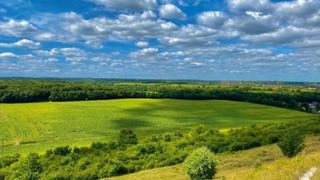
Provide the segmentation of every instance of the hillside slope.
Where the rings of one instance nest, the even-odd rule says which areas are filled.
[[[266,146],[244,151],[231,154],[222,154],[218,155],[218,174],[216,175],[216,179],[235,180],[296,180],[305,172],[311,168],[316,166],[317,170],[312,179],[316,180],[320,179],[320,136],[308,137],[305,142],[306,146],[303,152],[293,159],[284,158],[279,148],[275,145]],[[110,180],[163,180],[177,179],[178,180],[186,180],[190,178],[183,172],[182,164],[174,166],[159,168],[140,172],[128,175],[110,178]]]
[[[4,137],[6,146],[5,151],[6,154],[19,153],[27,153],[31,151],[41,152],[47,149],[62,145],[79,146],[87,145],[94,141],[104,141],[117,135],[120,129],[127,128],[132,128],[141,136],[178,130],[186,130],[198,124],[203,124],[209,127],[220,128],[230,128],[239,127],[251,124],[257,124],[269,122],[278,122],[290,120],[299,120],[308,119],[313,115],[297,111],[274,107],[243,102],[239,102],[218,100],[180,100],[158,99],[122,99],[120,100],[90,101],[68,102],[57,102],[14,104],[0,104],[0,137]]]

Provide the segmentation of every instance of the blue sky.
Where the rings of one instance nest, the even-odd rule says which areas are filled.
[[[214,80],[273,80],[296,81],[320,81],[320,0],[180,0],[31,0],[11,0],[0,2],[0,76],[55,77],[133,78],[152,79],[191,79]]]

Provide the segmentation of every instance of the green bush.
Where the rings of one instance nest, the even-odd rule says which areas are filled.
[[[138,142],[136,135],[133,130],[129,129],[123,129],[120,131],[119,138],[119,143],[122,144],[137,144]]]
[[[293,130],[288,130],[282,137],[278,143],[277,145],[278,145],[284,155],[290,158],[295,156],[302,150],[304,146],[303,142],[304,140],[304,136],[302,132],[301,131],[292,129]]]
[[[40,179],[40,174],[42,173],[43,169],[42,165],[40,163],[40,159],[39,155],[35,153],[32,153],[28,155],[24,161],[22,161],[16,173],[16,177],[19,179],[31,180],[35,180]]]
[[[65,146],[63,147],[59,147],[55,149],[54,150],[54,154],[56,155],[60,155],[65,156],[71,152],[71,150],[69,146]]]
[[[184,163],[185,168],[186,172],[191,178],[193,180],[197,180],[212,179],[213,177],[216,173],[216,163],[217,163],[214,155],[210,150],[205,147],[201,147],[193,151],[186,159]]]
[[[0,169],[6,167],[7,167],[16,162],[19,160],[20,156],[19,154],[15,154],[17,155],[10,156],[6,156],[2,159],[0,159]]]

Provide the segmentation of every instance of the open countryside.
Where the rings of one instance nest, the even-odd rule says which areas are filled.
[[[320,180],[320,0],[0,0],[0,180]]]

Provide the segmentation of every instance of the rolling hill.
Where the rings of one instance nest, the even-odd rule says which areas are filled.
[[[65,145],[76,146],[87,145],[94,141],[102,141],[114,138],[121,128],[132,128],[137,132],[138,136],[142,137],[146,135],[181,130],[188,130],[196,125],[201,124],[214,128],[224,129],[241,127],[246,125],[293,120],[308,119],[313,115],[297,111],[274,107],[243,102],[239,102],[219,100],[181,100],[159,99],[120,99],[116,100],[92,101],[62,102],[53,102],[14,104],[0,104],[0,137],[4,138],[6,147],[5,154],[36,152],[42,152],[49,148]]]

